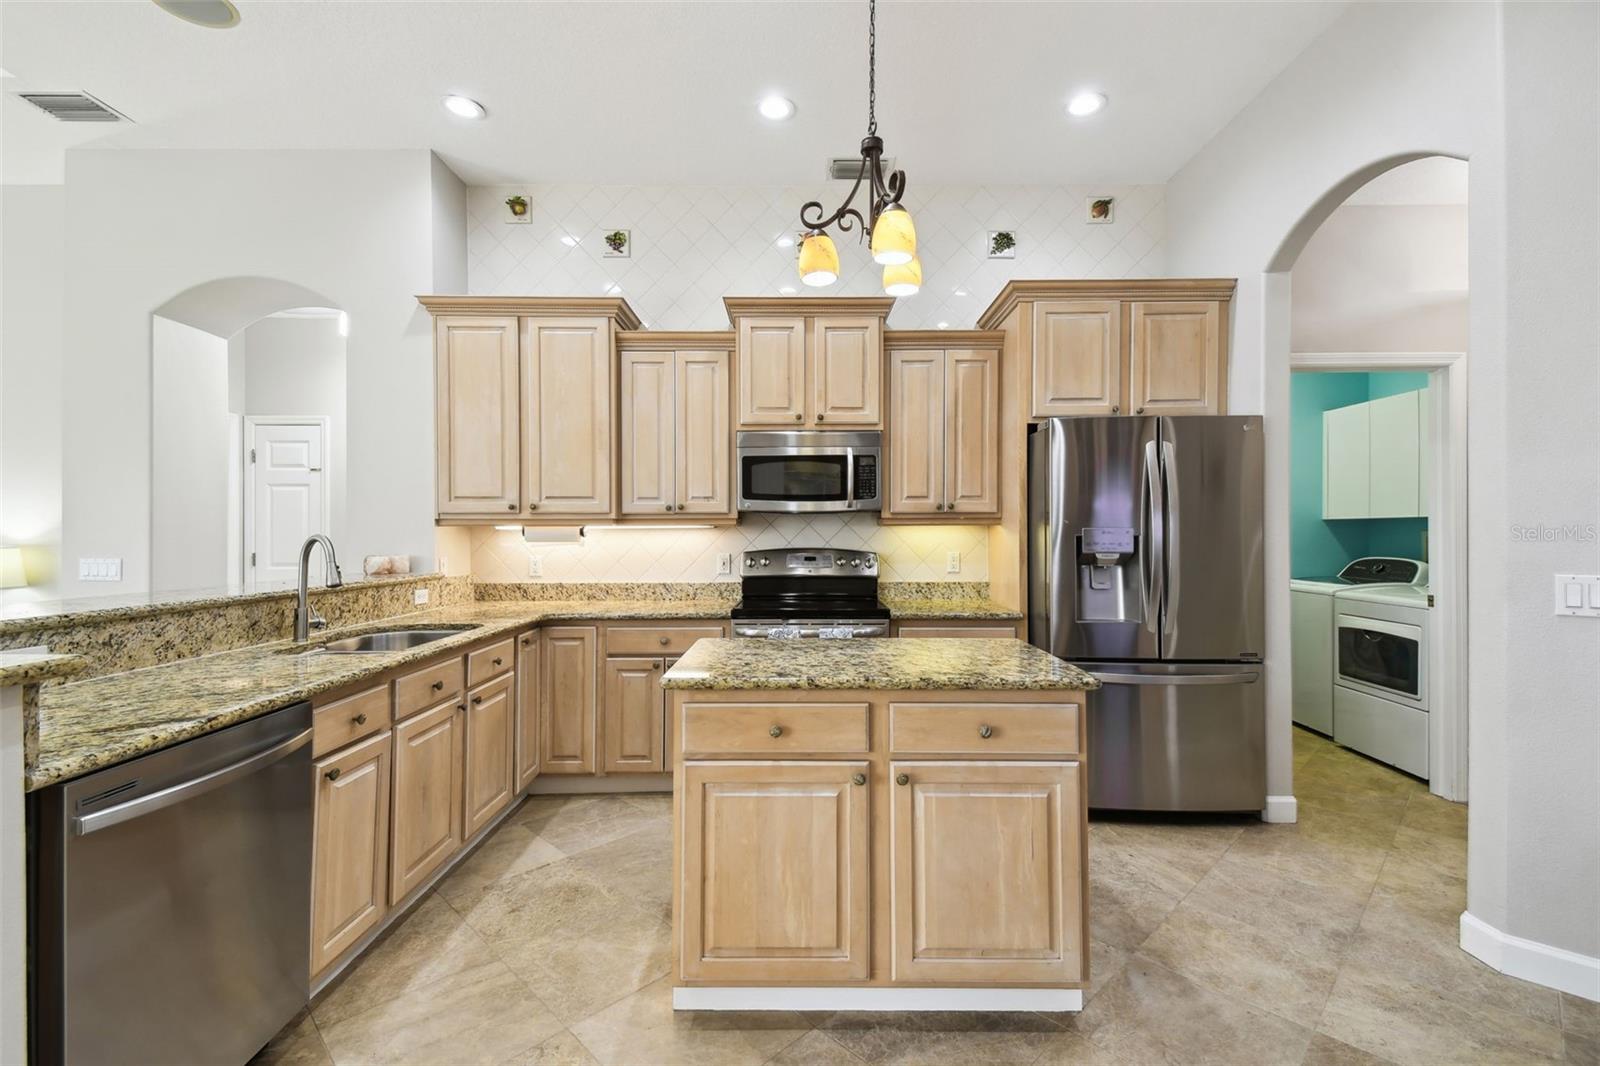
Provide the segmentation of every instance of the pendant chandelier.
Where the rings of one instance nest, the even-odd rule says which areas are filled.
[[[798,267],[802,283],[812,287],[826,286],[837,280],[839,269],[838,252],[826,229],[834,226],[843,234],[861,226],[863,236],[870,230],[870,248],[874,261],[884,267],[883,284],[885,293],[894,297],[916,294],[922,282],[921,264],[916,255],[916,236],[911,217],[900,202],[905,186],[905,173],[896,169],[885,178],[882,166],[883,140],[878,136],[875,112],[875,0],[869,0],[869,78],[867,134],[861,143],[862,164],[848,195],[839,208],[825,218],[821,201],[807,202],[800,211],[800,220],[804,232],[798,255]],[[865,181],[868,185],[867,218],[851,204]]]

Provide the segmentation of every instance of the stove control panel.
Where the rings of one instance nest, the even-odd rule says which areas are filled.
[[[844,549],[822,548],[776,548],[744,551],[742,573],[748,575],[801,577],[824,576],[850,576],[875,577],[878,572],[878,558],[875,552]]]

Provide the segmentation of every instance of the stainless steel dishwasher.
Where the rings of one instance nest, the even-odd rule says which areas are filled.
[[[306,1004],[309,995],[310,879],[313,803],[310,704],[301,703],[43,791],[33,807],[33,1061],[40,1063],[244,1063]]]

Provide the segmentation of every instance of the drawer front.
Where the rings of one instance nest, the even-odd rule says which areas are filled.
[[[395,685],[395,720],[400,720],[458,695],[465,689],[465,674],[463,659],[458,655],[397,678]]]
[[[642,626],[608,627],[605,636],[605,651],[608,656],[677,656],[683,654],[699,639],[718,638],[726,635],[721,625],[688,627]]]
[[[897,628],[897,635],[904,637],[931,638],[981,638],[993,639],[1018,638],[1017,623],[1009,622],[988,623],[951,621],[931,623],[901,623]]]
[[[466,658],[467,666],[467,685],[472,688],[500,674],[509,672],[515,664],[514,639],[509,639],[469,653]]]
[[[315,708],[313,716],[313,755],[318,757],[387,728],[391,723],[391,707],[389,685],[385,683]]]
[[[682,751],[688,755],[782,755],[790,757],[865,753],[869,751],[868,707],[866,703],[813,703],[799,704],[775,701],[742,703],[684,703],[682,714]]]
[[[1076,756],[1081,750],[1081,705],[1075,702],[1045,703],[919,703],[899,702],[889,705],[890,750],[898,754],[968,754],[984,756]]]

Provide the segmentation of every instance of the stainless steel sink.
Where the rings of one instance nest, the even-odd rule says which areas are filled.
[[[432,629],[412,629],[372,632],[326,642],[319,649],[331,653],[360,653],[389,652],[405,650],[461,634],[465,628],[436,628]]]

